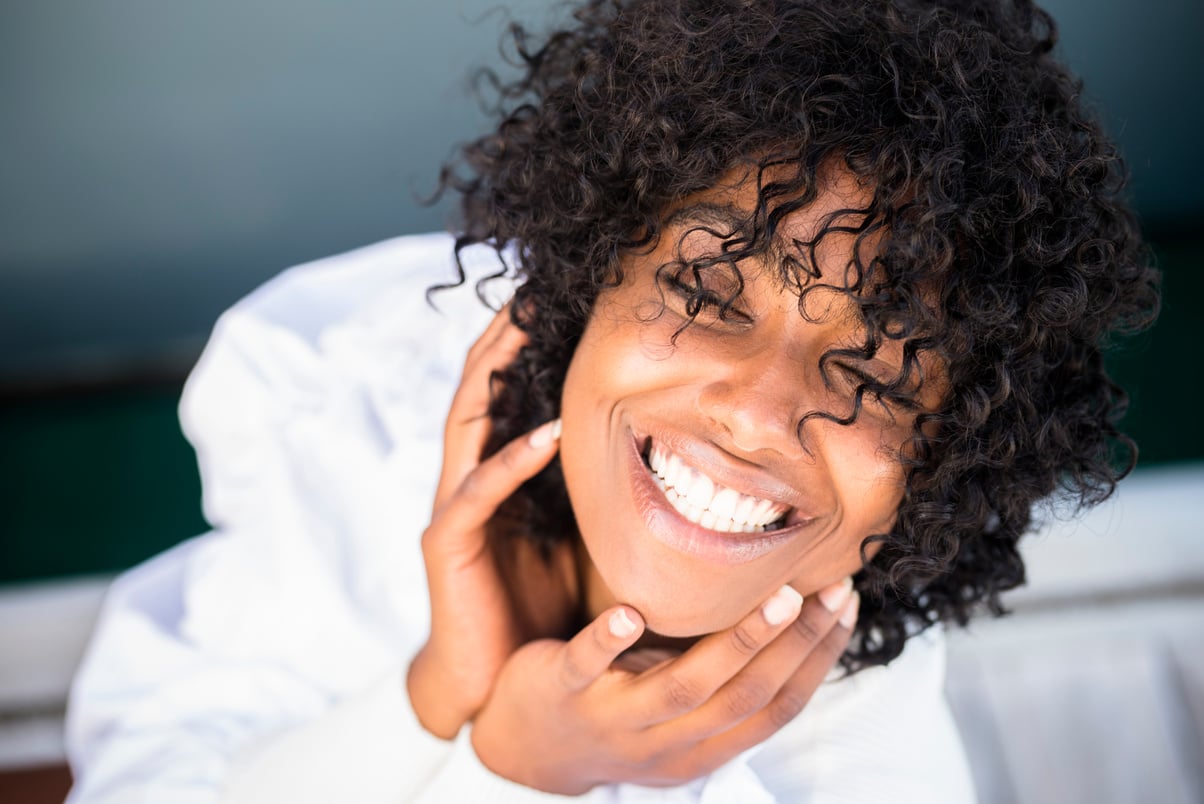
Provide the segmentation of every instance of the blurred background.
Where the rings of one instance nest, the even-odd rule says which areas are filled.
[[[174,418],[180,387],[219,312],[282,268],[395,235],[443,228],[449,207],[419,205],[456,143],[481,131],[485,118],[469,91],[473,67],[502,65],[498,35],[510,17],[539,24],[562,11],[547,0],[496,1],[418,2],[278,0],[168,4],[140,0],[57,1],[0,6],[0,652],[0,769],[61,762],[57,714],[105,581],[114,573],[203,530],[196,468]],[[1204,299],[1204,165],[1197,144],[1204,121],[1204,5],[1197,0],[1047,2],[1062,28],[1062,52],[1129,159],[1132,195],[1165,274],[1164,316],[1154,330],[1127,343],[1109,359],[1134,399],[1125,427],[1141,443],[1141,469],[1154,489],[1183,489],[1157,507],[1196,512],[1204,492],[1204,418],[1199,413],[1201,304]],[[1179,575],[1153,583],[1153,598],[1185,598],[1194,612],[1204,576],[1193,520],[1163,548]],[[1191,755],[1201,744],[1198,721],[1171,726],[1174,751]],[[1199,760],[1183,762],[1187,795],[1203,794]],[[1130,551],[1150,553],[1139,539],[1117,541],[1118,566],[1130,566]],[[1028,599],[1037,613],[1067,595],[1054,590]],[[1011,780],[996,800],[1029,799]]]

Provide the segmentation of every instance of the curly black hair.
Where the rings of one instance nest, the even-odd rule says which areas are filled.
[[[485,454],[557,414],[567,368],[600,290],[620,281],[619,258],[657,242],[664,212],[675,201],[709,188],[737,166],[751,165],[757,178],[757,205],[746,230],[729,238],[720,259],[705,265],[661,266],[680,278],[766,252],[784,218],[814,201],[825,165],[839,164],[873,191],[853,230],[878,243],[868,264],[855,254],[853,280],[836,283],[860,307],[866,327],[861,354],[872,354],[885,338],[903,342],[904,370],[890,382],[864,381],[855,396],[851,422],[865,397],[905,402],[924,353],[938,357],[948,381],[941,405],[917,416],[911,441],[900,453],[908,474],[894,529],[865,540],[878,548],[854,580],[863,597],[857,634],[843,660],[850,671],[893,660],[909,636],[940,620],[964,624],[980,607],[1002,614],[1000,594],[1025,580],[1017,540],[1032,527],[1036,502],[1060,494],[1087,506],[1105,499],[1135,460],[1135,445],[1116,429],[1127,397],[1105,372],[1103,353],[1113,335],[1147,327],[1158,311],[1158,277],[1122,194],[1126,173],[1116,149],[1082,101],[1080,83],[1052,56],[1057,30],[1048,13],[1023,0],[591,0],[575,10],[571,24],[538,40],[517,24],[510,27],[523,75],[509,84],[497,80],[496,130],[466,145],[441,173],[440,188],[462,194],[457,251],[481,242],[516,255],[519,284],[512,315],[530,342],[500,376],[490,413],[494,429]],[[506,508],[539,544],[577,533],[559,468],[555,463],[511,498]],[[814,259],[783,260],[782,270],[804,292],[825,283]],[[829,219],[810,247],[832,231],[849,231],[848,215]]]

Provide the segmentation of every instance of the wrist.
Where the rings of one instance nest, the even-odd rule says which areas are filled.
[[[553,758],[554,750],[541,750],[524,739],[524,731],[530,724],[523,722],[515,722],[509,707],[492,707],[488,702],[474,718],[467,736],[470,745],[480,765],[495,776],[510,782],[547,793],[572,796],[583,795],[600,782],[584,782],[574,771],[580,769],[578,764]]]
[[[471,718],[472,712],[456,702],[447,685],[439,680],[447,678],[447,674],[438,672],[425,646],[411,662],[406,675],[406,690],[410,699],[411,707],[420,725],[431,734],[441,739],[453,740],[461,729]]]

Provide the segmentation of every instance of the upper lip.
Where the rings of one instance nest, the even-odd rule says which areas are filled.
[[[668,429],[641,429],[633,427],[632,432],[642,453],[646,457],[647,440],[651,439],[679,456],[683,461],[715,482],[743,494],[790,506],[793,512],[787,516],[792,520],[811,517],[809,507],[798,489],[780,479],[765,469],[730,453],[710,441]]]

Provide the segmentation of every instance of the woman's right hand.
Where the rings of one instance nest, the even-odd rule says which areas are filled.
[[[427,731],[449,740],[478,711],[488,697],[501,666],[521,642],[518,619],[487,537],[487,525],[500,504],[551,461],[558,447],[559,422],[550,422],[511,442],[484,462],[479,459],[492,425],[487,414],[492,373],[513,362],[526,336],[509,320],[509,308],[503,308],[468,353],[462,378],[449,412],[444,437],[444,458],[431,521],[421,538],[431,604],[431,628],[428,640],[410,666],[406,682],[414,711]]]
[[[710,773],[745,750],[764,741],[798,714],[845,650],[858,610],[858,598],[847,581],[824,589],[806,603],[789,585],[776,592],[762,607],[728,629],[705,636],[683,653],[640,668],[616,659],[639,639],[644,626],[639,614],[625,605],[608,609],[569,641],[538,639],[519,648],[502,669],[489,700],[473,722],[472,743],[481,762],[500,776],[547,792],[578,795],[599,784],[623,782],[657,786],[679,785]]]

